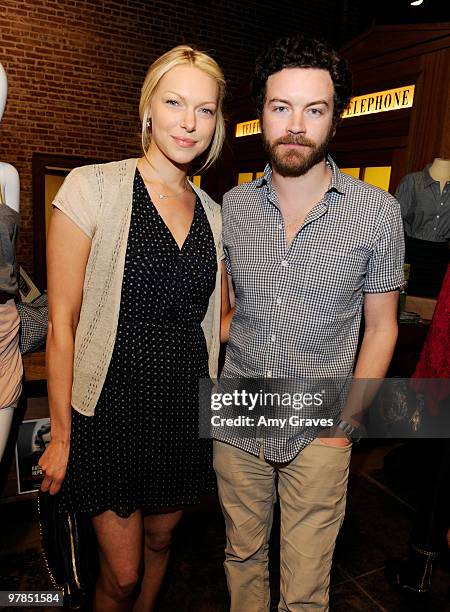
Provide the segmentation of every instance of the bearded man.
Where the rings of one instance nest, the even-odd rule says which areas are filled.
[[[278,40],[257,59],[252,86],[260,120],[264,145],[270,161],[260,179],[236,187],[225,195],[223,205],[223,238],[227,267],[235,288],[235,307],[222,377],[274,379],[381,379],[386,373],[397,338],[396,314],[399,288],[403,280],[403,231],[399,204],[390,194],[341,173],[326,150],[351,95],[351,76],[347,65],[326,43],[300,36]],[[269,610],[268,548],[275,497],[278,492],[281,512],[281,560],[280,611],[329,610],[329,577],[336,538],[344,517],[352,434],[356,425],[346,407],[326,435],[307,428],[289,437],[257,435],[245,438],[234,428],[223,429],[214,436],[214,461],[227,533],[225,569],[230,592],[232,612],[264,612]],[[359,353],[355,363],[362,313],[365,319],[365,330]]]

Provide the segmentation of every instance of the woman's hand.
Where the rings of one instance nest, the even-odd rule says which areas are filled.
[[[60,489],[65,476],[68,462],[70,446],[69,442],[63,442],[56,440],[51,440],[48,446],[38,462],[44,474],[44,479],[41,485],[41,491],[47,491],[52,495],[56,494]]]

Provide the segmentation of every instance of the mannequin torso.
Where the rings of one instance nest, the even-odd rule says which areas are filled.
[[[0,352],[2,359],[0,377],[0,461],[8,439],[14,409],[17,404],[21,391],[23,366],[19,346],[19,331],[20,321],[13,297],[18,291],[17,268],[15,254],[15,246],[19,222],[20,182],[18,172],[10,163],[0,162]],[[6,105],[7,87],[7,80],[4,68],[0,62],[0,122]]]
[[[425,297],[435,298],[439,292],[447,267],[449,257],[450,223],[450,160],[436,158],[421,171],[412,172],[404,177],[397,188],[396,197],[400,203],[406,239],[406,250],[405,261],[411,265],[408,293]]]
[[[17,292],[17,268],[15,254],[15,246],[19,223],[20,191],[20,182],[19,175],[15,167],[8,163],[0,161],[0,279],[0,290],[12,296]],[[7,81],[6,72],[0,62],[0,121],[1,121],[6,103],[7,91]]]

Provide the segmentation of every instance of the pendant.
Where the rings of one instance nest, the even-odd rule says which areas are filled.
[[[164,195],[162,194],[158,194],[160,200],[164,199]]]

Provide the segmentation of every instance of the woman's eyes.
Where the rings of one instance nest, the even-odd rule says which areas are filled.
[[[213,116],[215,115],[215,111],[213,109],[205,107],[203,107],[199,109],[199,110],[201,114],[210,115],[208,116]],[[181,102],[179,100],[173,99],[167,99],[165,102],[166,104],[174,107],[178,107],[181,106]]]

